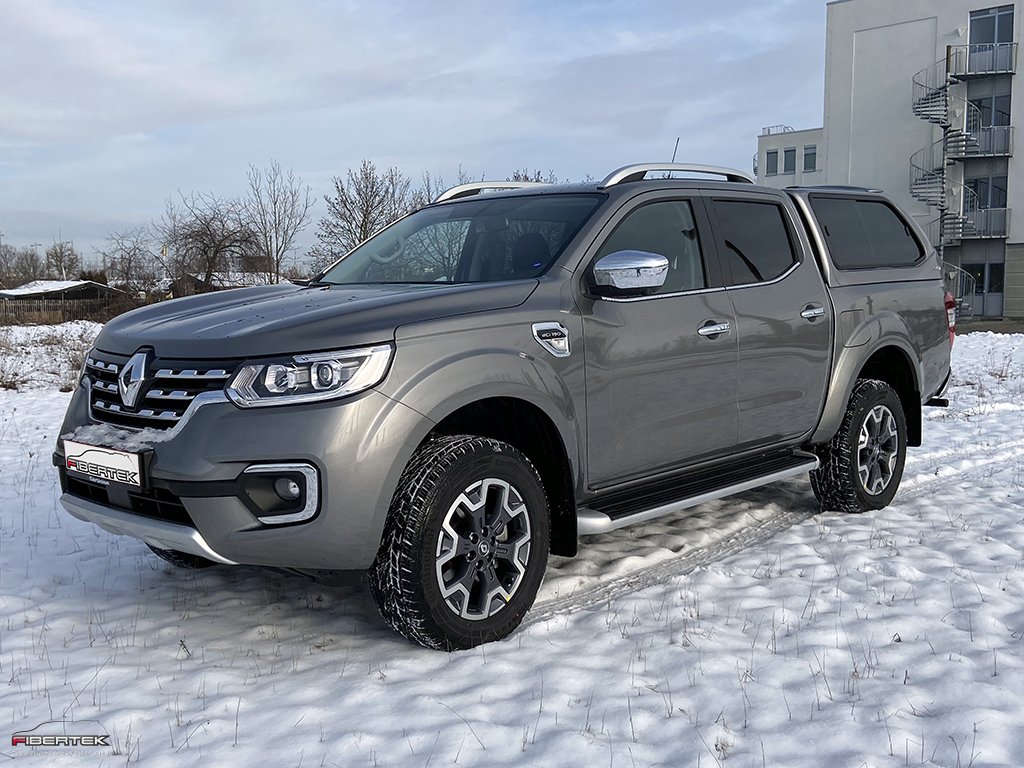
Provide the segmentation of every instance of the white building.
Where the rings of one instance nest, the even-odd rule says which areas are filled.
[[[759,138],[756,164],[760,183],[781,187],[796,184],[856,185],[883,189],[922,224],[949,264],[958,265],[975,280],[974,295],[967,297],[974,315],[1024,317],[1024,164],[1015,156],[1014,127],[1024,120],[1024,95],[1013,99],[1020,21],[1020,1],[990,5],[981,0],[836,0],[827,6],[826,59],[823,128],[806,131],[767,128]],[[807,146],[815,147],[816,171],[805,171],[804,159]]]

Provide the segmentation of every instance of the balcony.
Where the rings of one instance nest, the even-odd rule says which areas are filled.
[[[946,148],[946,156],[955,159],[960,159],[986,157],[1005,157],[1013,154],[1013,126],[988,126],[971,129],[969,133],[957,134],[956,140],[948,141]]]
[[[959,79],[1000,74],[1015,74],[1017,43],[1006,43],[987,43],[947,47],[946,72],[951,76]]]
[[[964,212],[964,225],[960,237],[967,239],[1004,238],[1007,236],[1010,210],[1006,208],[988,208]]]

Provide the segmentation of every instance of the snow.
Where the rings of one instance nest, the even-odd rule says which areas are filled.
[[[1024,336],[983,333],[957,337],[949,408],[925,410],[925,445],[909,452],[903,487],[889,509],[857,516],[818,514],[806,479],[785,482],[710,504],[668,519],[585,539],[578,559],[553,558],[537,604],[521,629],[506,641],[451,655],[420,649],[384,628],[359,578],[335,578],[325,583],[264,569],[231,566],[181,572],[153,557],[143,544],[71,518],[61,510],[50,456],[68,398],[48,380],[0,396],[0,660],[0,710],[12,734],[50,720],[77,720],[86,734],[104,728],[115,748],[0,748],[23,765],[588,766],[1021,766],[1024,755]]]

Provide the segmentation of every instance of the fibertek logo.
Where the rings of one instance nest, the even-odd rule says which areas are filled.
[[[11,736],[12,747],[110,747],[109,735],[101,733],[84,734],[67,733],[68,730],[77,731],[100,731],[104,730],[97,721],[47,721],[28,731],[17,732]]]
[[[109,746],[109,735],[41,735],[27,734],[12,736],[12,746],[47,747],[84,747]]]
[[[80,447],[74,443],[69,444],[80,450],[80,453],[72,453],[66,440],[65,447],[69,449],[65,460],[67,469],[107,481],[114,481],[134,485],[139,485],[139,474],[137,466],[133,466],[132,456],[122,452],[106,450],[98,447]]]

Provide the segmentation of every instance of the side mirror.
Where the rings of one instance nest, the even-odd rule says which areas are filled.
[[[651,294],[665,283],[669,265],[668,259],[658,254],[636,250],[622,250],[607,255],[598,260],[593,269],[593,293],[602,296],[641,296]]]

